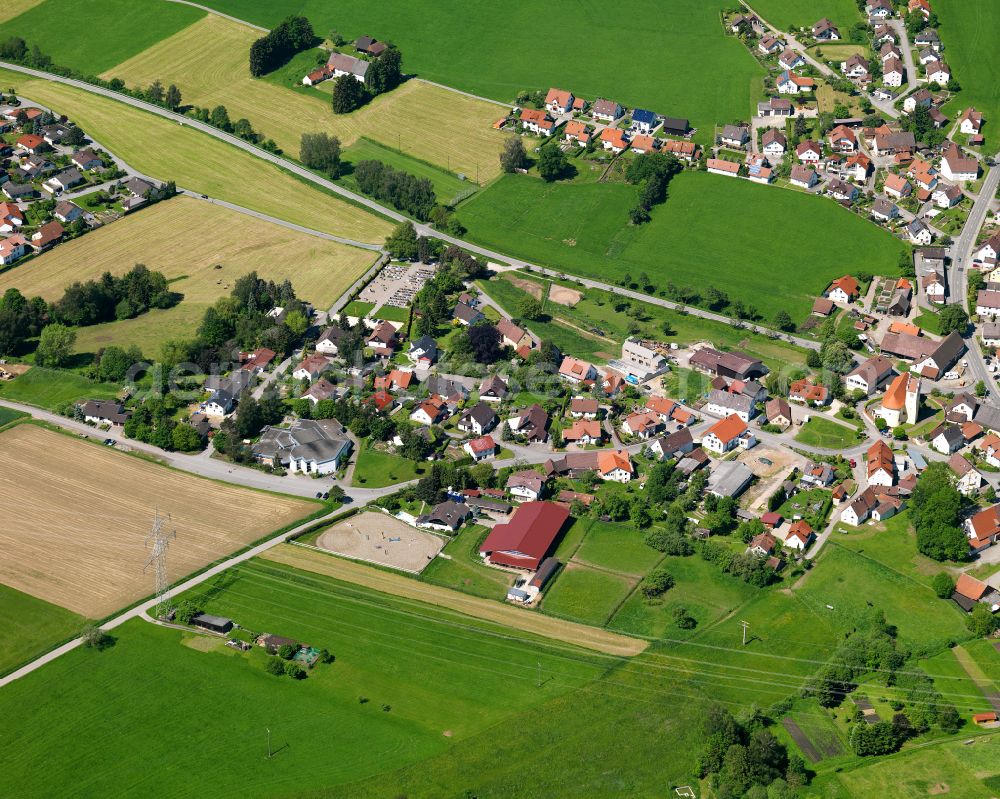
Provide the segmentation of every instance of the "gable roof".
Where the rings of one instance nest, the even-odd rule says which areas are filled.
[[[713,435],[717,438],[725,445],[734,440],[748,430],[747,426],[737,415],[731,415],[717,422],[706,431],[705,435]]]

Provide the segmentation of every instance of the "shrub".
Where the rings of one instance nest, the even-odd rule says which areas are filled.
[[[307,671],[299,664],[293,661],[284,662],[284,673],[294,679],[299,680],[307,678]]]
[[[661,595],[671,588],[675,582],[673,576],[664,568],[657,568],[650,572],[642,581],[640,589],[645,597],[649,598],[653,598]]]
[[[265,668],[268,673],[277,676],[283,676],[285,673],[285,663],[278,657],[270,657],[267,661]]]

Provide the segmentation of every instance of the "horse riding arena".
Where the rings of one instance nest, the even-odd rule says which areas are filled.
[[[394,517],[379,512],[364,512],[343,520],[318,536],[315,543],[316,547],[352,559],[370,562],[418,574],[443,548],[445,541],[440,536],[417,529]]]
[[[206,480],[31,424],[22,424],[0,433],[0,496],[5,497],[4,520],[0,527],[0,582],[90,618],[102,618],[154,592],[153,568],[144,568],[150,551],[146,541],[156,511],[172,515],[166,529],[177,530],[167,553],[167,577],[173,582],[319,509],[315,502],[269,494]]]

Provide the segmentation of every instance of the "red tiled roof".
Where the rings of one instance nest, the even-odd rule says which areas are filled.
[[[480,547],[480,552],[488,555],[493,563],[524,569],[536,569],[548,553],[569,517],[569,511],[565,506],[547,502],[527,502],[520,505],[509,523],[495,525]]]

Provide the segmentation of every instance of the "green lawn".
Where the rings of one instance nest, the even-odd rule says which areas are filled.
[[[581,545],[574,555],[574,561],[629,575],[643,576],[662,558],[662,554],[644,544],[644,532],[623,524],[602,522],[598,520],[592,520]]]
[[[673,0],[668,14],[656,0],[641,0],[608,24],[608,9],[599,5],[583,5],[565,0],[543,6],[535,0],[514,0],[501,4],[480,3],[467,5],[457,15],[452,4],[439,1],[417,5],[398,0],[374,4],[332,6],[322,0],[288,0],[252,5],[240,0],[209,0],[210,7],[270,27],[290,13],[305,13],[322,36],[333,28],[350,40],[365,33],[396,44],[404,55],[404,69],[421,77],[505,102],[512,102],[519,90],[560,86],[590,100],[607,95],[628,106],[647,107],[667,115],[688,117],[706,141],[716,122],[745,117],[761,92],[762,69],[736,38],[725,36],[718,12],[726,3],[700,0]],[[524,57],[513,30],[532,31],[545,19],[559,20],[559,41],[568,45],[532,48],[531,57]],[[602,54],[629,54],[616,60],[613,69],[590,48],[569,45],[591,41],[599,30]],[[689,74],[697,68],[700,80],[667,79],[663,77]]]
[[[698,402],[710,389],[710,378],[703,373],[680,367],[675,367],[664,377],[664,387],[669,397],[691,404]]]
[[[359,191],[352,174],[354,165],[363,160],[376,160],[381,161],[396,169],[412,174],[419,178],[429,178],[433,184],[435,193],[440,203],[450,205],[459,198],[478,189],[477,185],[469,180],[460,180],[455,174],[366,138],[362,138],[342,151],[341,158],[345,173],[338,182],[350,189]]]
[[[10,423],[18,419],[28,417],[26,413],[4,407],[0,407],[0,427]]]
[[[573,564],[564,569],[544,594],[541,604],[542,609],[547,612],[581,622],[600,626],[604,624],[615,611],[618,605],[628,596],[634,582],[618,575]]]
[[[0,384],[0,397],[7,400],[39,406],[50,410],[69,402],[87,399],[114,399],[121,389],[113,384],[93,382],[77,373],[38,367],[32,367],[29,371],[11,381]]]
[[[135,620],[116,630],[117,645],[103,652],[79,649],[6,688],[0,696],[0,711],[18,730],[5,744],[4,793],[17,797],[137,795],[149,792],[150,778],[156,781],[155,795],[273,796],[344,785],[446,752],[455,743],[586,684],[601,672],[597,659],[573,649],[509,637],[506,631],[418,603],[399,600],[271,563],[253,561],[197,590],[207,611],[235,618],[248,630],[276,632],[332,651],[335,664],[317,667],[303,683],[266,674],[262,649],[242,655],[212,641],[210,652],[192,645],[207,640]],[[212,769],[177,768],[179,752],[194,751],[214,762]],[[91,769],[86,764],[114,761],[114,770]],[[276,757],[266,760],[268,728]],[[21,714],[30,706],[30,720]]]
[[[618,297],[609,292],[597,289],[586,289],[570,281],[544,279],[529,273],[512,274],[515,279],[534,281],[547,290],[552,283],[564,285],[583,293],[580,301],[573,308],[545,299],[542,317],[528,324],[543,339],[550,340],[565,351],[603,362],[620,354],[620,345],[637,327],[639,336],[683,345],[706,340],[725,349],[739,349],[760,358],[773,370],[805,366],[806,351],[785,341],[775,340],[721,323],[632,299]],[[503,276],[478,283],[482,290],[515,317],[526,292]],[[664,324],[669,325],[669,334],[664,333]],[[607,346],[610,340],[615,346]]]
[[[647,600],[639,591],[632,594],[612,619],[608,626],[626,633],[652,637],[685,638],[702,630],[753,597],[757,590],[737,578],[723,573],[714,565],[697,556],[683,557],[672,556],[664,559],[662,565],[675,578],[675,585],[657,600]],[[676,627],[672,612],[679,607],[685,608],[698,623],[693,634]]]
[[[122,62],[206,16],[203,10],[171,2],[137,3],[132,0],[92,0],[84,4],[73,0],[47,0],[4,24],[4,36],[21,36],[30,45],[38,45],[45,54],[50,55],[56,65],[69,66],[88,74],[96,75]]]
[[[825,550],[797,593],[799,597],[817,612],[828,616],[841,626],[850,628],[867,611],[869,604],[882,609],[888,622],[898,627],[900,638],[910,643],[926,646],[943,646],[950,640],[961,640],[968,636],[961,612],[951,603],[938,600],[931,589],[906,574],[842,547],[835,546]]]
[[[353,485],[369,488],[379,488],[415,479],[425,472],[424,466],[403,457],[374,450],[362,445],[358,454],[353,479]]]
[[[341,311],[341,313],[351,316],[365,317],[374,307],[374,303],[357,300],[353,300],[346,305]]]
[[[687,171],[671,181],[668,201],[652,210],[652,221],[639,227],[628,225],[627,210],[635,204],[637,188],[622,184],[545,183],[529,176],[507,175],[460,206],[459,216],[468,229],[468,238],[541,265],[614,283],[628,274],[635,281],[644,271],[661,292],[668,282],[703,291],[711,284],[757,309],[768,322],[782,309],[798,320],[809,314],[814,297],[834,278],[844,273],[844,263],[865,262],[873,273],[896,274],[902,244],[883,231],[823,198]],[[796,218],[797,222],[777,235],[767,235],[779,219]]]
[[[402,308],[394,306],[384,305],[378,311],[377,316],[382,320],[405,323],[409,320],[410,312],[408,308]],[[401,332],[405,333],[405,329]]]
[[[0,649],[0,675],[12,670],[37,655],[79,633],[85,621],[83,617],[63,608],[0,584],[0,637],[4,645]]]
[[[514,582],[510,573],[484,565],[478,551],[479,546],[486,533],[485,527],[475,525],[461,529],[456,537],[446,545],[442,551],[448,558],[438,557],[431,561],[421,574],[420,579],[430,583],[491,599],[505,600],[507,588]]]
[[[992,0],[939,0],[933,7],[940,20],[940,34],[945,47],[944,56],[962,88],[961,92],[942,109],[951,119],[957,119],[960,112],[971,105],[982,112],[987,122],[981,131],[986,139],[985,152],[995,153],[1000,146],[1000,60],[995,57],[982,57],[984,53],[995,52],[996,31],[1000,28],[1000,5]]]
[[[797,493],[788,499],[778,508],[778,512],[786,519],[792,519],[799,516],[808,521],[816,532],[821,531],[824,526],[830,509],[829,502],[831,495],[830,490],[819,488],[813,488]],[[821,507],[814,509],[816,505]]]
[[[982,692],[963,667],[953,649],[947,649],[930,658],[919,661],[919,667],[934,680],[935,687],[966,719],[973,714],[990,710],[989,705]]]
[[[829,18],[840,30],[845,39],[852,24],[863,21],[856,4],[850,0],[824,0],[822,6],[818,6],[813,0],[755,0],[752,4],[754,10],[769,23],[784,31],[788,31],[800,27],[810,28],[822,16]]]
[[[916,548],[915,534],[911,527],[908,510],[875,526],[851,527],[843,524],[837,527],[828,545],[843,547],[880,563],[885,567],[901,573],[928,587],[934,575],[943,570],[943,565],[919,553]]]
[[[935,312],[924,310],[917,316],[913,320],[916,325],[925,331],[935,335],[940,335],[940,316]]]
[[[795,440],[806,445],[830,449],[842,449],[857,444],[856,428],[851,428],[844,425],[813,414],[795,436]]]

